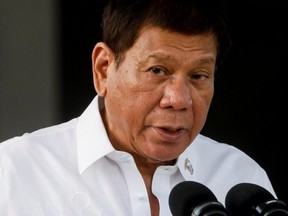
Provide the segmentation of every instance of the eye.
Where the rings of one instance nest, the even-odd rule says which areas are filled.
[[[163,74],[165,74],[165,70],[163,68],[159,67],[152,67],[148,70],[154,74],[159,75],[162,73]]]
[[[193,74],[191,77],[192,80],[204,80],[208,78],[209,77],[208,74],[200,73],[196,74]]]

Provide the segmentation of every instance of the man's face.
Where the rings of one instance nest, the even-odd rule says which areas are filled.
[[[116,149],[128,151],[134,155],[139,155],[152,162],[159,162],[173,160],[179,156],[203,128],[214,92],[214,73],[217,50],[215,37],[209,34],[189,36],[162,30],[153,26],[142,30],[134,45],[128,51],[117,69],[114,62],[107,68],[107,79],[105,83],[105,102],[106,108],[104,120],[110,140]]]

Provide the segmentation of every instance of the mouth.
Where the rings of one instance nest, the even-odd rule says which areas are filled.
[[[181,128],[172,128],[160,127],[160,129],[169,132],[167,133],[172,133],[182,130]]]
[[[184,134],[186,130],[184,128],[180,128],[164,127],[155,127],[154,129],[156,132],[160,137],[163,141],[168,142],[174,142],[179,141]]]

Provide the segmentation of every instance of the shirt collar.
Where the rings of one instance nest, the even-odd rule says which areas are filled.
[[[100,113],[100,109],[104,107],[104,99],[97,95],[79,118],[77,128],[77,137],[78,159],[78,166],[80,174],[89,166],[97,160],[115,150],[110,142],[104,125]],[[191,145],[181,154],[177,160],[176,167],[177,165],[181,173],[186,180],[193,180],[195,173],[195,167],[196,163],[195,158],[195,151],[194,147],[196,147],[199,141],[197,141],[200,135],[198,135]]]
[[[203,137],[200,133],[186,149],[178,158],[176,164],[178,167],[182,175],[185,179],[186,180],[192,181],[198,178],[201,164],[204,162],[199,156],[200,149],[202,149],[205,144],[205,140],[203,143]],[[208,148],[207,151],[209,151]]]
[[[181,173],[185,180],[192,180],[194,179],[195,171],[195,166],[192,155],[190,152],[191,151],[191,147],[190,146],[194,144],[191,144],[178,158],[176,164],[178,167]]]
[[[101,117],[100,113],[100,109],[104,107],[104,99],[97,95],[92,101],[83,113],[79,118],[77,126],[77,138],[78,166],[80,174],[89,166],[97,160],[102,157],[115,150],[110,142]]]

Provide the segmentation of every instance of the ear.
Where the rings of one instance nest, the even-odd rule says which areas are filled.
[[[100,42],[95,45],[95,46],[92,53],[92,63],[93,77],[94,87],[98,95],[104,97],[106,94],[107,89],[106,87],[107,83],[108,71],[109,65],[113,62],[114,58],[114,55],[110,48],[104,43]]]

